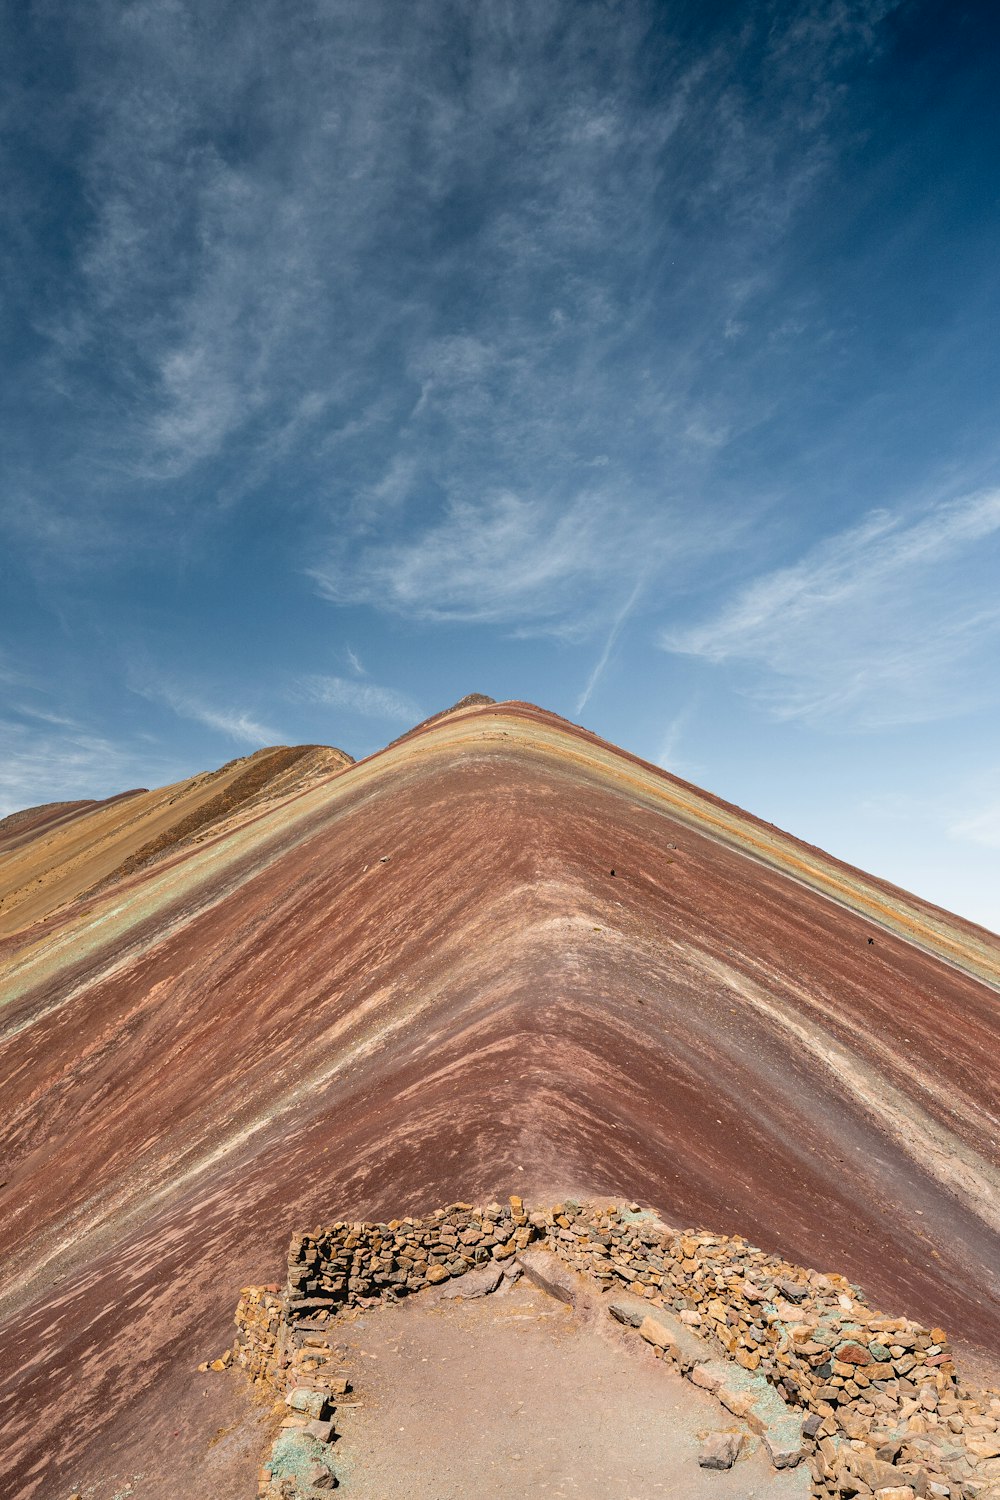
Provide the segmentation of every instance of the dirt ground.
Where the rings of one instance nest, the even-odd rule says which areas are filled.
[[[572,1306],[525,1278],[480,1301],[448,1300],[436,1293],[373,1310],[344,1325],[349,1365],[357,1372],[355,1406],[338,1408],[337,1473],[345,1500],[483,1500],[502,1495],[628,1500],[750,1500],[801,1500],[809,1494],[807,1470],[775,1472],[755,1437],[708,1396],[653,1357],[651,1349],[611,1319],[603,1302],[572,1279]],[[730,1472],[702,1470],[697,1463],[699,1435],[726,1430],[745,1432],[743,1453]]]
[[[77,1491],[87,1500],[251,1500],[257,1491],[257,1474],[276,1433],[279,1420],[272,1401],[260,1398],[240,1371],[231,1369],[223,1374],[203,1374],[184,1367],[160,1387],[137,1399],[131,1413],[132,1438],[103,1459],[98,1451],[70,1471],[64,1481],[45,1490],[46,1500],[64,1500]]]

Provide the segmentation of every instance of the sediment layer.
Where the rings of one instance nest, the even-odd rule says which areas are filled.
[[[220,1346],[239,1286],[264,1281],[291,1223],[317,1222],[335,1202],[351,1220],[422,1214],[455,1197],[638,1198],[673,1223],[710,1224],[802,1265],[837,1267],[877,1302],[1000,1356],[998,940],[860,873],[536,708],[501,703],[462,708],[365,761],[248,806],[93,895],[68,897],[0,944],[1,1182],[0,1445],[13,1474],[42,1462],[21,1495],[41,1494],[95,1451],[114,1454],[172,1373]],[[77,1418],[66,1432],[47,1394],[72,1378]]]

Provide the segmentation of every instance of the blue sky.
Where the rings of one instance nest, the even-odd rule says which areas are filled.
[[[994,69],[1000,18],[991,4],[833,0],[796,4],[396,0],[12,2],[0,10],[0,337],[0,809],[163,782],[272,742],[331,742],[361,756],[469,690],[536,701],[876,873],[1000,929],[1000,474],[997,254],[1000,205]]]

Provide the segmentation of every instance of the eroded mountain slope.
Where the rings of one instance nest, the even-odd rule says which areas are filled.
[[[153,861],[168,849],[202,837],[238,812],[312,784],[318,778],[353,764],[347,753],[324,746],[272,747],[233,761],[219,769],[152,791],[140,789],[98,802],[52,804],[11,816],[0,824],[0,937],[10,935],[50,916],[70,902]]]
[[[5,1291],[0,1321],[0,1443],[23,1475],[38,1450],[37,1493],[101,1444],[102,1453],[199,1415],[179,1376],[223,1343],[239,1285],[272,1277],[290,1228],[332,1216],[375,1219],[518,1190],[547,1201],[565,1193],[635,1195],[673,1221],[740,1233],[801,1263],[842,1270],[864,1283],[873,1298],[1000,1353],[997,941],[990,935],[842,865],[535,708],[475,705],[423,727],[378,756],[259,807],[7,941],[0,1031]],[[72,1378],[77,1419],[56,1445],[38,1444],[50,1392]]]

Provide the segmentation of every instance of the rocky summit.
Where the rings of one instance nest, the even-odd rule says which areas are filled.
[[[994,936],[853,868],[538,708],[472,696],[360,763],[325,747],[279,747],[170,788],[29,810],[0,825],[0,1497],[294,1495],[339,1486],[365,1500],[364,1441],[348,1428],[378,1362],[361,1347],[380,1319],[423,1307],[463,1309],[462,1344],[502,1319],[579,1317],[559,1348],[594,1331],[645,1392],[650,1360],[676,1403],[711,1401],[691,1417],[690,1494],[714,1483],[719,1500],[762,1458],[776,1495],[980,1500],[999,1488],[1000,1249],[1000,944]],[[532,1493],[512,1446],[481,1494]],[[550,1301],[505,1314],[514,1281]]]

